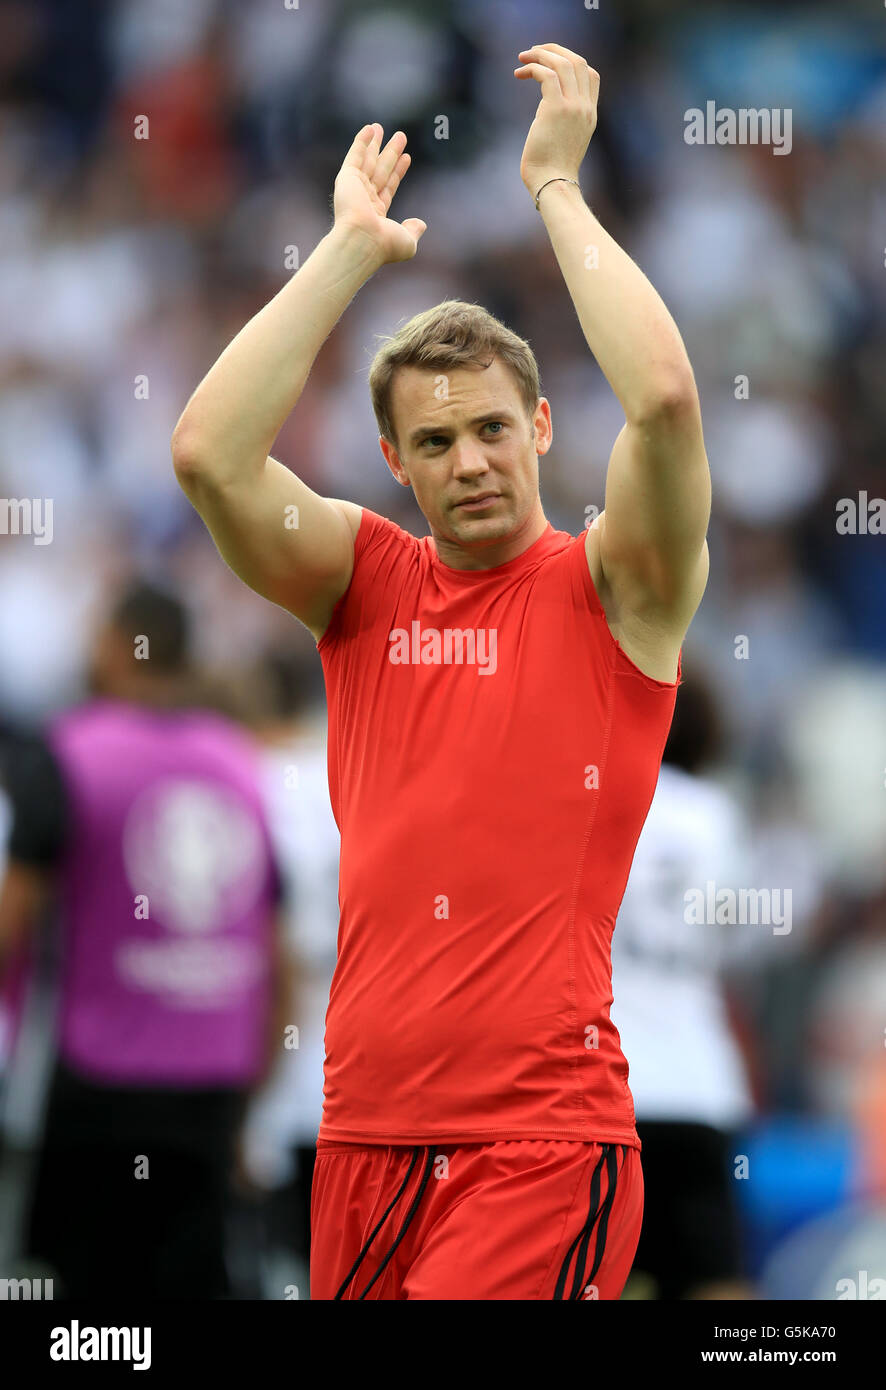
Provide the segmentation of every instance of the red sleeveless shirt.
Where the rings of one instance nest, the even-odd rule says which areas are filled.
[[[589,572],[584,540],[551,527],[517,558],[488,570],[457,570],[439,560],[432,537],[417,538],[365,507],[356,539],[353,578],[319,644],[327,691],[329,796],[341,836],[338,955],[326,1020],[323,1140],[378,1144],[553,1139],[639,1144],[625,1058],[611,1017],[611,934],[641,829],[649,810],[680,681],[660,682],[641,673],[611,634]]]

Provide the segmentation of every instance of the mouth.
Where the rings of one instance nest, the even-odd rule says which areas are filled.
[[[475,497],[467,498],[456,504],[456,508],[471,510],[479,509],[489,506],[499,499],[500,495],[492,493],[479,494]]]

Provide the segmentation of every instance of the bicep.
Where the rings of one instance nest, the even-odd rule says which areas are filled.
[[[607,471],[605,509],[600,519],[600,563],[605,580],[622,610],[657,617],[678,627],[687,627],[704,591],[708,572],[706,534],[710,515],[711,485],[697,399],[660,412],[646,423],[625,424],[615,443]]]
[[[251,589],[292,612],[309,627],[320,626],[350,582],[354,560],[354,541],[361,511],[355,504],[325,498],[314,492],[281,463],[269,456],[257,478],[218,481],[208,472],[181,479],[184,490],[206,524],[224,561]]]

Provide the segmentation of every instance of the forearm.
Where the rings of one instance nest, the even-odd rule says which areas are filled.
[[[647,418],[669,399],[695,387],[691,366],[677,326],[653,285],[587,207],[577,186],[559,180],[546,187],[539,198],[539,209],[589,347],[622,406],[629,424]]]
[[[49,895],[49,876],[42,870],[30,865],[10,860],[4,876],[0,880],[0,982],[2,982],[7,970],[30,935],[48,901]]]
[[[238,333],[194,392],[177,424],[172,441],[173,457],[209,469],[218,481],[241,474],[251,466],[261,469],[280,429],[300,397],[317,354],[352,298],[383,262],[376,248],[360,233],[333,227],[289,282]]]
[[[265,1021],[260,1069],[252,1084],[254,1091],[261,1090],[274,1076],[281,1057],[287,1049],[288,1029],[298,1022],[302,969],[293,951],[284,938],[285,925],[282,918],[274,923],[275,936],[270,965],[270,993]]]

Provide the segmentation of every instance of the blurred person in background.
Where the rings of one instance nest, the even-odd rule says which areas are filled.
[[[309,1280],[311,1190],[318,1132],[322,1118],[325,1015],[336,959],[339,917],[338,884],[340,837],[330,804],[327,763],[325,709],[315,667],[294,651],[281,648],[270,651],[238,680],[245,693],[241,708],[260,745],[266,810],[279,867],[286,889],[285,927],[297,982],[288,1019],[295,1026],[269,1084],[253,1098],[245,1120],[239,1172],[259,1201],[264,1289],[267,1297],[282,1298],[288,1285],[295,1284],[301,1297],[307,1296]]]
[[[281,1048],[289,981],[279,919],[281,885],[262,800],[257,750],[243,729],[214,712],[191,706],[188,615],[179,599],[153,586],[138,583],[121,596],[96,636],[90,668],[91,698],[50,722],[43,761],[56,764],[59,791],[47,800],[36,782],[13,788],[10,853],[0,899],[0,962],[25,940],[48,902],[57,904],[60,962],[57,1052],[30,1204],[24,1254],[49,1265],[57,1278],[56,1296],[227,1297],[231,1292],[225,1258],[225,1215],[233,1152],[251,1089],[265,1080]],[[58,828],[58,800],[64,796],[63,831]],[[46,818],[41,839],[32,828]]]
[[[39,732],[0,718],[0,885],[7,881],[6,932],[0,935],[0,1161],[5,1153],[8,1088],[11,1066],[19,1039],[28,990],[38,963],[25,924],[32,920],[30,905],[34,894],[33,881],[51,867],[64,829],[64,795],[57,765]],[[7,878],[6,869],[11,859],[19,868]]]
[[[642,1231],[626,1295],[664,1299],[729,1299],[755,1296],[744,1275],[732,1160],[738,1128],[753,1117],[753,1102],[742,1053],[733,1036],[719,976],[725,952],[722,932],[742,929],[686,922],[685,893],[713,881],[718,887],[737,888],[747,863],[747,836],[737,801],[705,773],[722,754],[722,725],[711,686],[697,670],[685,672],[653,800],[637,846],[613,937],[613,1018],[630,1068],[629,1078],[643,1154],[645,1196]]]

